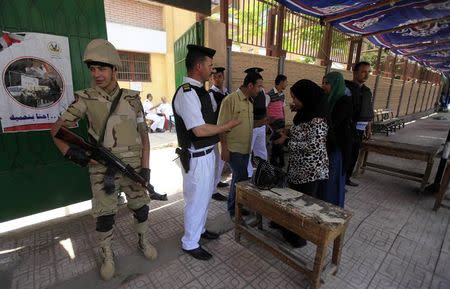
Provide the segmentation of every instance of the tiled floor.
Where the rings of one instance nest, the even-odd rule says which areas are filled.
[[[183,230],[183,202],[181,194],[170,197],[171,204],[163,203],[166,207],[158,208],[161,203],[153,202],[151,208],[149,237],[159,250],[159,259],[154,262],[147,262],[136,250],[136,237],[131,227],[132,219],[126,208],[122,209],[117,216],[114,244],[118,272],[113,280],[106,282],[100,280],[97,273],[99,257],[94,231],[94,220],[88,215],[66,222],[21,234],[12,234],[0,238],[0,288],[65,288],[131,288],[246,288],[250,289],[275,288],[307,288],[308,284],[304,276],[276,259],[267,252],[244,238],[239,244],[234,241],[234,232],[230,231],[222,235],[219,239],[203,244],[215,256],[210,262],[198,261],[181,252],[178,242]],[[356,179],[361,185],[356,188],[349,188],[346,198],[346,207],[354,213],[346,235],[341,265],[337,276],[328,276],[321,288],[351,289],[355,288],[382,289],[394,288],[403,289],[423,288],[450,289],[450,211],[444,208],[436,212],[432,211],[434,200],[431,196],[417,194],[418,183],[369,172]],[[439,144],[446,135],[450,122],[428,119],[419,122],[389,138],[416,143]],[[224,217],[226,204],[212,201],[209,214],[211,220]],[[393,162],[403,167],[420,170],[424,164],[374,157],[374,161]],[[315,246],[309,244],[306,248],[294,250],[296,254],[300,254],[311,260]]]

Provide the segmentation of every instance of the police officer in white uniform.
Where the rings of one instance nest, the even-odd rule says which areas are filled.
[[[184,78],[184,84],[177,89],[173,99],[173,108],[179,147],[177,152],[183,165],[183,193],[185,202],[184,215],[184,234],[181,240],[183,251],[200,260],[208,260],[213,256],[199,245],[200,238],[215,239],[220,235],[205,230],[205,226],[210,199],[215,187],[214,179],[215,175],[215,154],[211,153],[219,140],[219,134],[228,131],[239,124],[240,120],[232,120],[220,126],[216,125],[214,113],[210,96],[204,87],[204,82],[208,80],[212,72],[212,59],[216,51],[206,47],[194,45],[187,45],[188,53],[185,60],[188,76]]]
[[[254,157],[258,157],[264,160],[268,159],[267,147],[266,142],[266,134],[267,112],[267,107],[270,101],[270,97],[262,90],[253,100],[254,124],[251,147],[252,152]],[[265,70],[261,68],[257,67],[253,67],[245,70],[244,73],[255,72],[259,73]],[[250,158],[248,166],[248,177],[252,177],[253,173],[253,166]]]

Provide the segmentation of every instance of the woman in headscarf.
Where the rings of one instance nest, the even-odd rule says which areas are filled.
[[[328,179],[328,160],[326,148],[326,142],[328,127],[326,120],[326,113],[321,105],[324,98],[324,91],[318,85],[308,79],[303,79],[296,82],[290,89],[292,100],[297,113],[294,117],[289,139],[288,143],[289,151],[288,180],[289,186],[293,189],[316,197],[318,185],[318,180]],[[276,142],[283,143],[288,139],[285,134]]]
[[[289,137],[286,134],[282,133],[280,138],[274,142],[278,144],[288,143],[289,151],[289,160],[287,174],[289,187],[300,192],[316,197],[319,184],[320,181],[328,178],[328,160],[326,144],[328,128],[326,120],[326,113],[323,107],[324,93],[323,89],[310,80],[303,79],[296,82],[290,89],[293,103],[297,112],[293,120],[294,125],[291,127]],[[306,241],[292,232],[284,228],[278,227],[282,230],[283,236],[293,247],[300,247],[306,245]]]
[[[345,190],[346,172],[351,158],[352,138],[352,102],[351,97],[345,94],[345,82],[342,74],[338,72],[329,72],[323,79],[322,88],[324,89],[327,100],[328,121],[329,129],[327,143],[329,162],[329,179],[320,183],[319,190],[319,195],[321,199],[344,208],[345,194]]]

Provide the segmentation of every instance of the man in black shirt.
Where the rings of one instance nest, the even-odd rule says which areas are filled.
[[[347,173],[346,185],[353,186],[358,186],[358,184],[353,182],[351,179],[352,174],[359,155],[359,151],[362,143],[363,138],[369,139],[372,134],[371,122],[373,118],[373,102],[371,90],[364,84],[367,80],[371,72],[370,63],[362,61],[355,64],[353,68],[353,81],[346,80],[346,87],[351,91],[353,106],[353,116],[352,118],[353,122],[352,126],[354,133],[351,160]]]

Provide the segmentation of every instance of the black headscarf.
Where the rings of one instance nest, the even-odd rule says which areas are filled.
[[[317,117],[322,118],[326,118],[326,99],[322,88],[312,81],[305,79],[303,79],[296,82],[291,88],[291,92],[294,98],[302,102],[303,108],[297,112],[293,120],[295,126],[303,122],[308,122]]]

